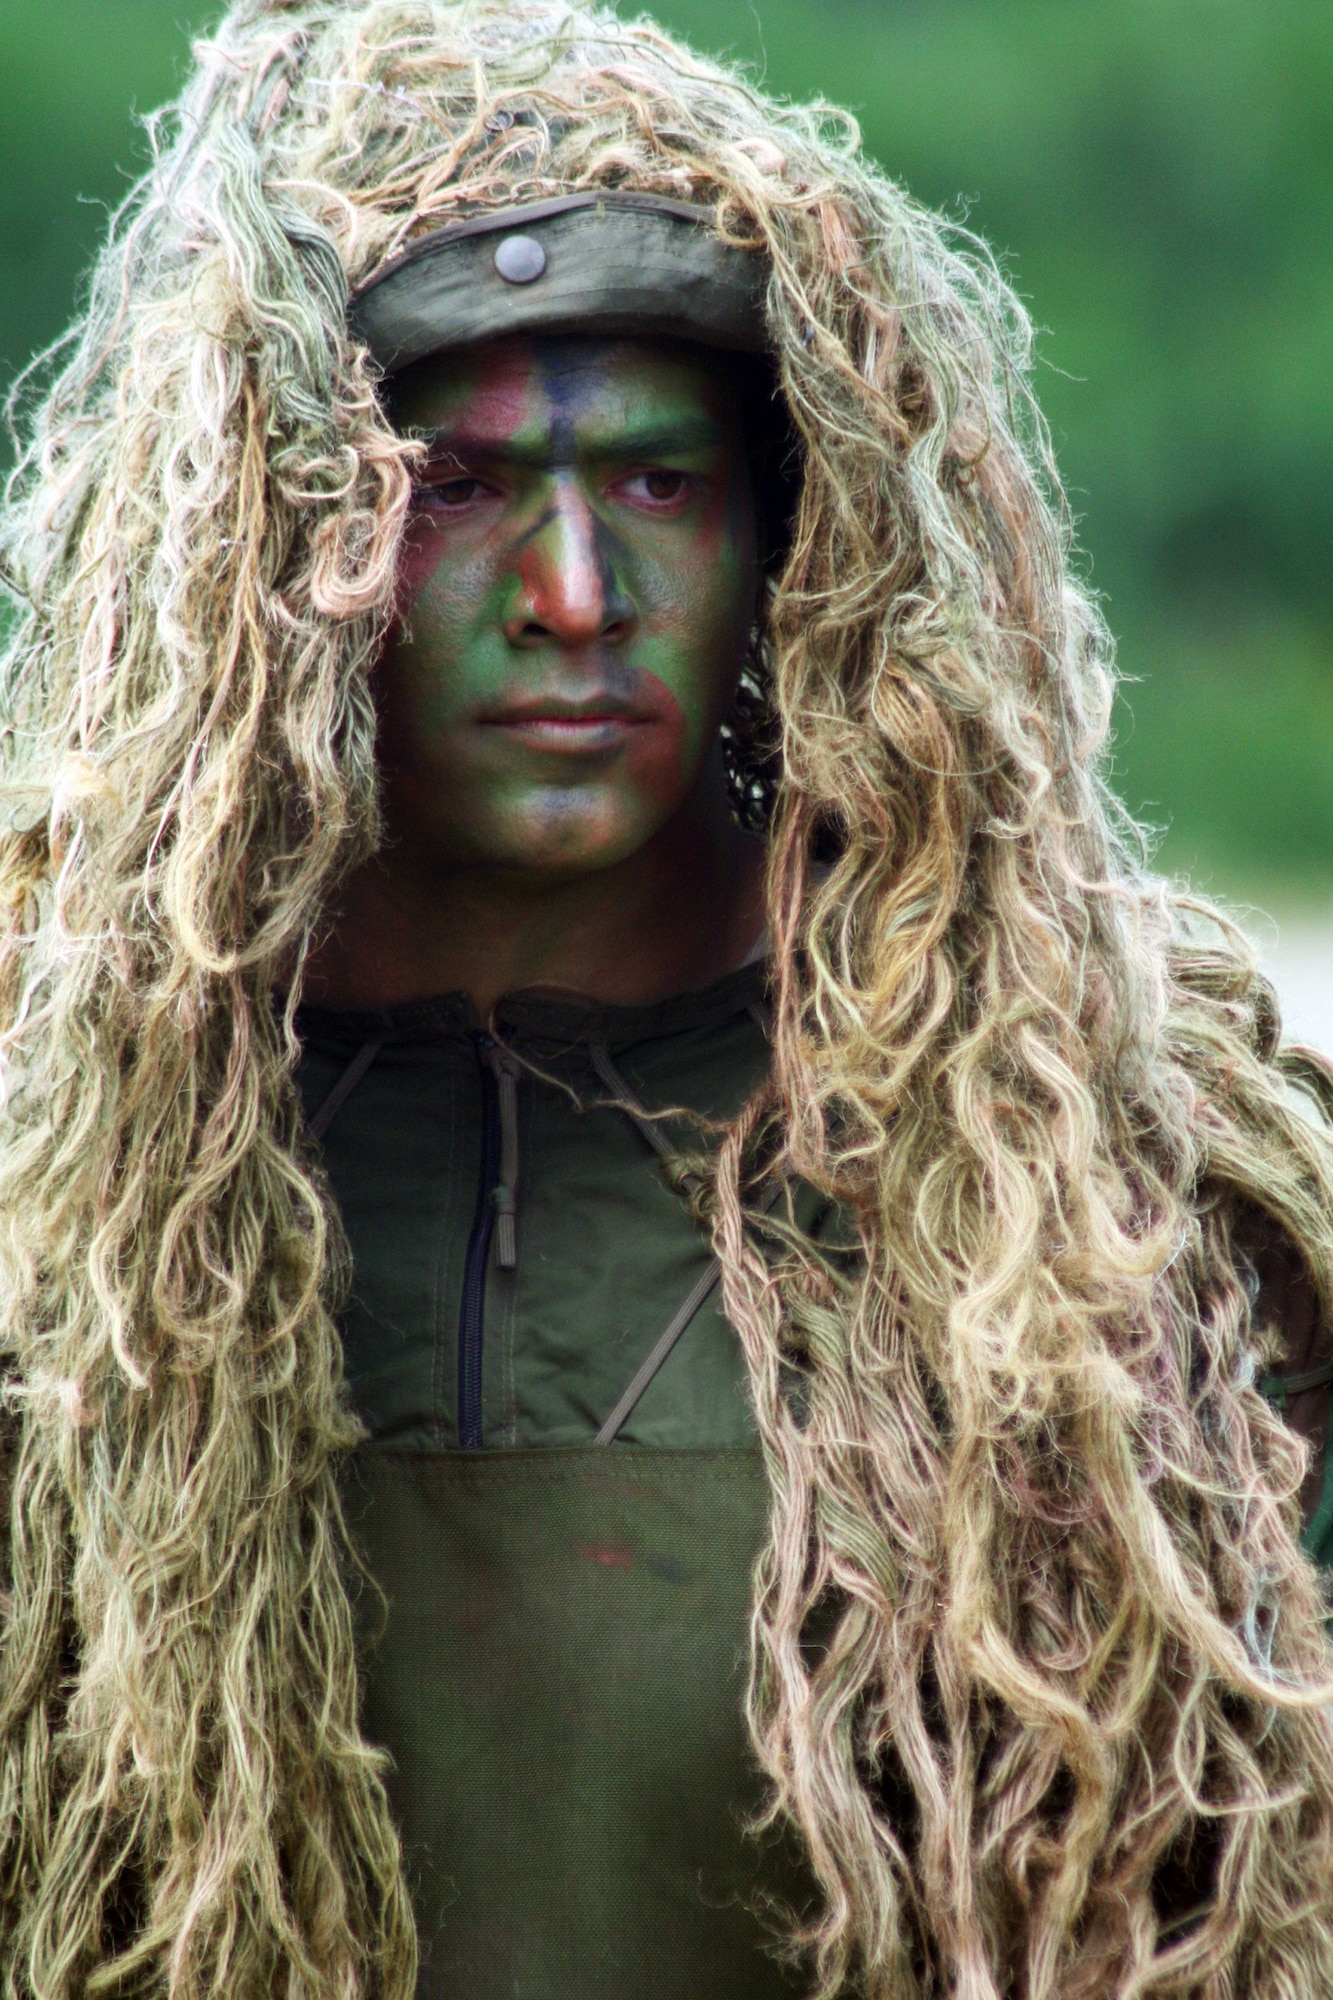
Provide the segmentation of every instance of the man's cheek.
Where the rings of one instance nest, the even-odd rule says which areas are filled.
[[[404,531],[398,554],[395,609],[398,616],[403,617],[444,560],[448,548],[447,539],[430,513],[416,512],[410,516]]]
[[[485,571],[437,562],[409,604],[399,613],[383,656],[386,672],[392,671],[401,684],[401,700],[420,710],[433,726],[458,714],[493,691],[493,683],[504,674],[496,628],[500,613],[493,581]]]
[[[659,620],[639,656],[671,704],[673,729],[681,763],[692,771],[705,752],[730,703],[750,633],[751,618],[733,591],[702,588],[695,600],[677,605],[674,613]]]
[[[705,725],[699,713],[692,713],[694,689],[687,678],[684,687],[677,688],[658,675],[649,676],[656,684],[657,721],[632,733],[624,758],[625,787],[652,809],[665,813],[673,809],[689,786],[698,755],[698,745]]]

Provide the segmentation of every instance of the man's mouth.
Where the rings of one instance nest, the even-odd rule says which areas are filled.
[[[641,703],[599,691],[586,697],[533,696],[499,703],[477,715],[480,726],[504,730],[512,738],[546,750],[582,753],[615,747],[633,730],[654,719]]]

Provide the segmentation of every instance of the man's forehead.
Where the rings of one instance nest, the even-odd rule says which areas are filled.
[[[708,351],[667,342],[561,336],[502,340],[431,358],[415,366],[395,388],[392,406],[401,429],[444,436],[464,431],[477,437],[538,439],[555,431],[587,437],[668,427],[699,447],[725,439],[733,429],[734,396],[727,394],[735,365]]]

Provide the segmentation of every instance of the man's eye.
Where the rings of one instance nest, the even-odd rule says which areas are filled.
[[[468,475],[438,480],[423,480],[418,487],[418,498],[421,505],[436,511],[461,511],[477,500],[488,495],[491,490],[481,479]]]
[[[691,483],[687,474],[666,469],[652,469],[633,475],[621,483],[621,491],[632,500],[646,501],[659,506],[682,500],[689,492]]]

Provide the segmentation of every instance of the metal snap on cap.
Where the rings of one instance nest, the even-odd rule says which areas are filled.
[[[494,266],[500,277],[512,284],[528,284],[543,275],[547,261],[545,249],[529,235],[515,234],[504,237],[496,249],[494,255]]]

